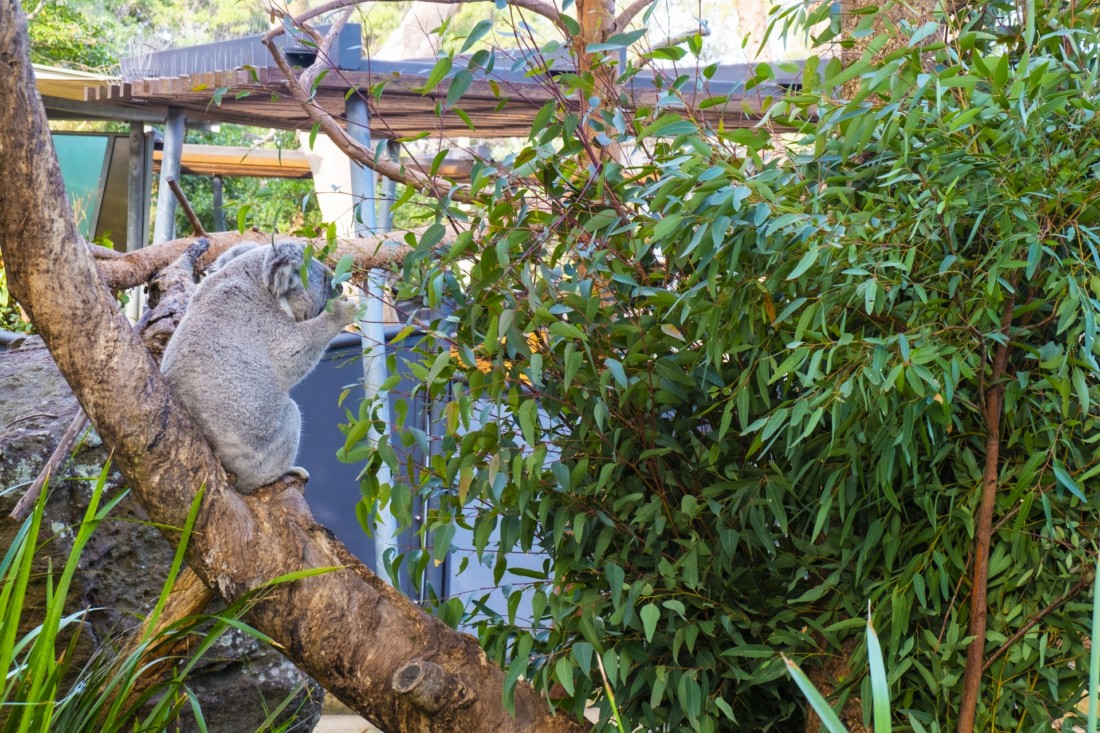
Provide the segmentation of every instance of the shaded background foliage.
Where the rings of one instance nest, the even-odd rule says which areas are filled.
[[[1100,287],[1097,223],[1097,3],[986,3],[925,24],[876,26],[873,8],[856,35],[876,33],[862,58],[846,69],[823,53],[808,60],[802,93],[774,103],[768,116],[798,133],[711,129],[669,104],[690,79],[676,79],[664,103],[630,116],[614,108],[566,107],[566,94],[595,95],[592,75],[559,77],[562,99],[547,105],[525,148],[504,162],[513,175],[506,187],[488,167],[476,168],[470,189],[482,202],[468,210],[444,206],[440,215],[472,222],[440,259],[428,258],[446,222],[429,231],[406,268],[407,292],[454,311],[433,325],[439,349],[416,374],[442,406],[444,429],[427,466],[396,465],[393,486],[364,479],[364,512],[379,498],[408,522],[415,494],[435,502],[430,547],[402,559],[415,570],[444,555],[461,527],[510,594],[507,614],[485,613],[480,599],[439,599],[438,612],[449,621],[472,620],[486,649],[516,679],[523,674],[577,714],[595,696],[608,723],[607,684],[630,726],[666,730],[790,730],[804,715],[778,655],[783,651],[811,670],[836,660],[835,695],[858,711],[868,703],[862,634],[869,603],[886,652],[899,730],[936,731],[954,727],[966,655],[976,522],[987,458],[994,446],[996,484],[980,728],[1044,731],[1071,712],[1084,690],[1091,559],[1096,553],[1097,424]],[[821,42],[836,40],[839,25],[827,6],[799,5],[777,14],[776,24],[816,23]],[[614,139],[634,151],[623,165],[594,154],[600,139]],[[541,550],[551,557],[540,571],[516,562],[517,555]],[[428,444],[429,436],[411,429],[393,439]],[[834,90],[856,79],[852,99],[835,99]],[[773,69],[761,63],[752,84],[768,80]],[[677,48],[650,57],[683,57]]]

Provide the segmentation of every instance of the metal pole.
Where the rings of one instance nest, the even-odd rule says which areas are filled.
[[[365,398],[370,400],[376,397],[387,377],[386,342],[383,326],[383,295],[387,284],[384,270],[374,269],[368,273],[365,314],[359,323],[363,352]],[[376,230],[375,193],[374,172],[352,161],[351,177],[352,195],[355,202],[354,233],[358,236],[372,234]],[[397,521],[390,508],[378,508],[374,539],[376,567],[379,576],[384,577],[384,558],[388,551],[396,549]],[[369,111],[365,100],[354,93],[347,100],[345,109],[349,136],[370,149]],[[388,398],[380,406],[379,418],[388,431],[392,419]],[[392,483],[392,475],[387,464],[380,463],[376,479],[381,483]],[[370,444],[376,448],[383,436],[372,428],[367,437]]]
[[[149,193],[149,179],[147,173],[148,160],[146,153],[146,138],[143,122],[131,122],[129,135],[126,251],[135,251],[145,246],[147,233],[146,203]]]
[[[152,172],[151,136],[145,134],[144,123],[135,120],[130,122],[128,158],[127,207],[127,224],[125,244],[125,250],[131,253],[148,245],[149,229],[149,212]],[[146,296],[143,287],[135,287],[128,291],[129,298],[125,308],[126,316],[134,322],[138,321],[144,309]]]
[[[211,185],[212,191],[212,203],[214,219],[214,231],[221,232],[227,231],[223,199],[223,179],[219,174],[212,177]]]
[[[351,182],[355,209],[354,228],[356,236],[374,233],[377,229],[375,180],[375,172],[353,160],[351,164]],[[370,115],[366,100],[359,93],[354,93],[346,100],[345,107],[348,134],[355,140],[370,150],[371,142],[369,125]]]
[[[167,178],[179,178],[183,142],[185,134],[185,118],[181,109],[169,108],[166,119],[163,146],[163,155],[161,167],[153,241],[158,244],[175,238],[175,223],[176,201],[167,183]]]
[[[396,180],[382,176],[382,193],[379,203],[380,232],[390,232],[393,227],[393,215],[392,206],[396,199]],[[388,140],[386,144],[387,153],[391,161],[395,163],[399,160],[399,145],[393,140]]]

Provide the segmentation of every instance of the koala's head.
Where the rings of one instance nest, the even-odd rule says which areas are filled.
[[[316,317],[324,311],[328,300],[339,295],[341,290],[332,286],[332,272],[318,260],[311,258],[307,272],[307,286],[303,286],[301,270],[304,259],[304,247],[293,243],[280,243],[266,248],[263,266],[263,280],[282,310],[295,320],[300,322]]]

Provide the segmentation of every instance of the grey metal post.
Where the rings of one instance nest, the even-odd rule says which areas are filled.
[[[212,193],[212,204],[214,220],[214,230],[220,232],[226,231],[226,222],[223,199],[223,179],[219,174],[212,177],[211,185]]]
[[[367,276],[367,292],[361,302],[365,302],[365,311],[359,324],[362,341],[365,397],[370,400],[378,394],[387,377],[386,352],[387,348],[383,322],[383,300],[386,284],[385,270],[372,269]],[[357,236],[374,233],[377,229],[374,172],[352,160],[351,165],[351,178],[352,194],[356,209],[354,232]],[[376,572],[383,577],[384,559],[388,551],[396,548],[397,523],[390,507],[378,509],[374,538],[375,546]],[[353,92],[346,101],[345,111],[349,136],[370,150],[369,110],[365,100]],[[381,404],[379,417],[387,432],[392,419],[388,398]],[[380,483],[390,483],[393,478],[388,466],[384,462],[378,468],[377,479]],[[370,444],[376,447],[383,436],[372,428],[367,437]]]
[[[151,159],[148,154],[147,139],[142,122],[131,122],[129,136],[126,251],[134,251],[147,245],[148,227],[147,204],[149,193]]]
[[[351,171],[352,193],[356,208],[354,232],[358,236],[373,233],[377,230],[375,178],[374,171],[353,161]],[[349,136],[371,150],[370,122],[369,109],[366,101],[359,93],[352,93],[345,102],[345,112]]]
[[[130,121],[128,158],[127,205],[127,216],[125,250],[132,252],[147,246],[149,242],[150,202],[153,157],[152,152],[152,136],[145,133],[144,124],[138,120]],[[145,307],[146,296],[143,287],[135,287],[128,291],[128,299],[125,309],[127,317],[136,322],[140,317]]]
[[[380,232],[390,232],[393,227],[393,215],[392,206],[396,199],[396,181],[382,175],[382,193],[379,203]],[[387,155],[394,164],[399,161],[399,145],[392,139],[387,141],[386,146]]]
[[[153,241],[158,244],[175,238],[175,214],[177,206],[176,201],[167,183],[169,177],[178,179],[180,172],[180,164],[185,133],[185,117],[182,110],[171,107],[168,111],[165,126],[162,158]]]

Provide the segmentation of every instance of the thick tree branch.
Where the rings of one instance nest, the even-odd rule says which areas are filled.
[[[159,270],[173,262],[196,238],[190,237],[171,241],[125,254],[94,247],[89,248],[96,260],[96,265],[105,283],[113,290],[135,287],[145,283]],[[413,249],[401,240],[403,232],[394,232],[390,234],[359,238],[337,239],[337,248],[330,259],[337,260],[348,253],[355,257],[357,267],[363,270],[399,265]],[[229,248],[244,242],[270,243],[274,240],[312,243],[318,253],[326,243],[324,237],[308,238],[278,235],[255,231],[235,232],[209,233],[210,249],[199,261],[200,268],[204,268]]]
[[[25,19],[17,0],[0,0],[0,128],[9,131],[0,141],[0,166],[7,178],[0,190],[0,246],[12,291],[27,310],[94,427],[154,523],[181,527],[198,488],[207,487],[187,556],[190,567],[228,602],[256,589],[262,591],[249,620],[275,640],[292,660],[355,710],[389,733],[417,730],[441,732],[550,733],[585,730],[585,724],[550,713],[546,704],[526,682],[517,684],[514,717],[502,705],[504,672],[490,664],[472,637],[455,632],[425,613],[362,565],[311,516],[298,485],[282,485],[245,497],[233,491],[203,436],[172,397],[160,373],[96,271],[92,255],[79,241],[29,61]],[[471,700],[430,714],[390,688],[396,674],[411,662],[435,663],[467,690]],[[269,582],[281,575],[328,567],[331,572],[273,586]]]
[[[711,34],[709,27],[705,24],[696,29],[684,32],[668,38],[654,45],[653,50],[677,46],[696,36],[707,37]]]
[[[642,12],[644,9],[655,2],[655,0],[635,0],[625,8],[615,19],[614,27],[616,31],[621,31],[625,29],[638,13]]]

